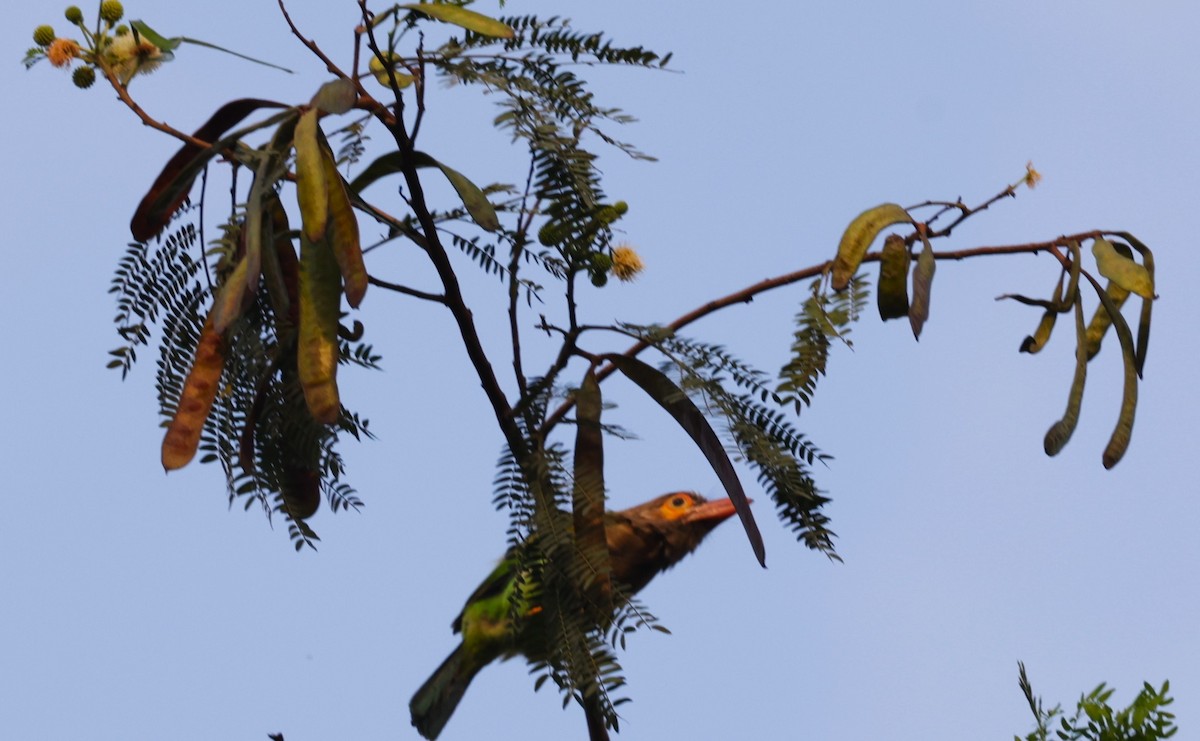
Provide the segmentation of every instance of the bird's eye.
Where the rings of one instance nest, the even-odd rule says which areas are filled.
[[[687,502],[687,498],[680,496],[676,496],[670,501],[671,506],[676,508],[680,508],[684,506]]]

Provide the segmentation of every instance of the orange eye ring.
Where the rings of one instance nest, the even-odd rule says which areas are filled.
[[[692,510],[695,504],[695,498],[686,492],[681,492],[671,496],[662,503],[660,507],[660,512],[662,517],[667,520],[675,520],[682,517]]]

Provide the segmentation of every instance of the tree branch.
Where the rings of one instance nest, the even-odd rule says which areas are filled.
[[[731,305],[750,302],[757,296],[770,290],[815,277],[829,271],[834,261],[831,260],[796,271],[758,282],[740,290],[704,304],[682,315],[666,325],[664,329],[675,332],[707,316]],[[1052,240],[1015,245],[989,246],[933,253],[937,260],[961,260],[990,255],[1035,254],[1042,251],[1050,251],[1058,245],[1074,240],[1082,240],[1096,237],[1103,232],[1094,230],[1072,235],[1061,236]],[[574,400],[568,399],[547,417],[539,432],[546,436],[574,405]],[[640,340],[624,351],[623,356],[634,357],[652,345],[649,341]],[[615,372],[616,367],[608,363],[597,371],[597,380],[602,381]],[[872,252],[863,257],[863,263],[880,261],[881,252]]]

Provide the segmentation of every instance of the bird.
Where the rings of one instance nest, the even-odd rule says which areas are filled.
[[[492,661],[522,654],[533,660],[545,655],[546,628],[535,618],[543,610],[536,602],[536,587],[518,583],[519,554],[512,548],[472,594],[452,624],[453,631],[462,635],[461,643],[415,693],[410,703],[412,723],[426,739],[436,739],[457,707],[474,676]],[[605,535],[611,563],[611,579],[624,595],[631,596],[646,586],[659,572],[669,569],[694,550],[713,529],[736,512],[731,499],[708,500],[696,493],[679,491],[665,494],[634,507],[605,513]],[[513,592],[520,588],[527,605],[520,611],[519,624],[514,626]]]

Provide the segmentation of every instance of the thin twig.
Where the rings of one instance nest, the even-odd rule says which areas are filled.
[[[417,298],[445,305],[447,303],[445,296],[422,291],[386,281],[370,275],[368,275],[368,282],[381,288]]]
[[[665,331],[675,332],[717,311],[735,304],[748,303],[762,293],[820,275],[831,269],[833,260],[758,282],[738,291],[708,302],[682,315],[664,326]],[[1056,246],[1072,240],[1082,240],[1096,237],[1100,232],[1091,231],[1077,234],[1058,237],[1052,240],[1015,245],[989,246],[933,253],[936,260],[961,260],[990,255],[1035,254],[1042,251],[1049,251],[1062,261],[1066,259],[1054,250]],[[541,427],[540,434],[546,436],[574,405],[574,401],[568,398],[549,416]],[[640,340],[624,351],[623,356],[635,357],[653,344],[647,340]],[[602,381],[615,372],[615,366],[608,364],[596,371],[597,381]],[[872,252],[863,257],[863,263],[876,262],[881,259],[881,252]]]

